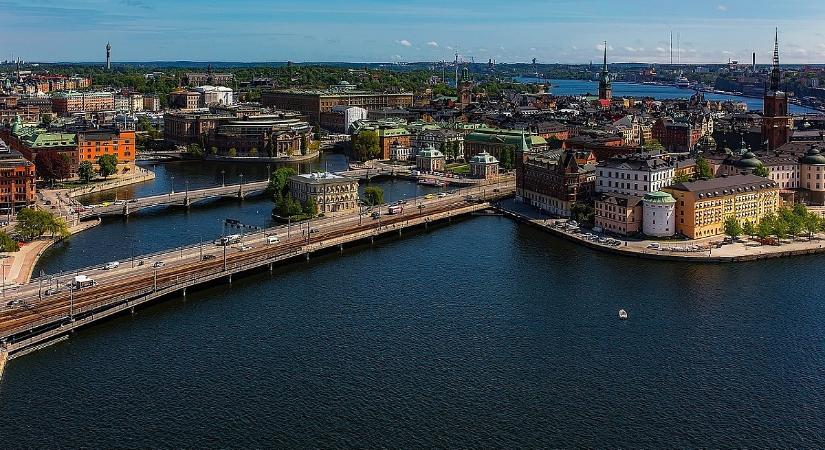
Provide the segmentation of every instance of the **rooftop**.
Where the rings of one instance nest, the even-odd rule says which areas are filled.
[[[700,180],[676,184],[668,189],[695,193],[697,198],[714,197],[749,191],[754,191],[777,188],[777,184],[771,180],[766,178],[753,175],[736,175],[732,176],[720,177],[707,180]]]

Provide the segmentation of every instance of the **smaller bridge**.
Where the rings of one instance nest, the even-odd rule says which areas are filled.
[[[136,154],[135,159],[138,161],[159,161],[178,160],[183,158],[183,152],[175,150],[171,150],[169,151],[162,151],[140,152]]]
[[[82,220],[94,217],[111,216],[126,216],[139,210],[161,206],[179,206],[188,207],[198,202],[210,199],[221,198],[237,198],[242,199],[250,196],[263,194],[268,185],[267,180],[193,190],[180,191],[116,202],[106,206],[97,206],[91,209],[87,207],[77,215]]]

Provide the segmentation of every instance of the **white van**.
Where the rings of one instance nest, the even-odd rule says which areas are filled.
[[[276,235],[270,235],[268,236],[267,237],[267,244],[275,244],[280,242],[279,237]]]
[[[119,262],[115,261],[106,263],[103,268],[104,270],[108,270],[115,269],[119,267]]]

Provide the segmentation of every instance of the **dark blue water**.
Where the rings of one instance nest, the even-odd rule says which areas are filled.
[[[236,219],[247,225],[257,227],[268,227],[278,225],[270,218],[273,204],[269,198],[261,196],[240,201],[236,199],[220,199],[197,204],[188,209],[173,207],[161,207],[137,212],[126,218],[117,217],[104,219],[102,225],[83,232],[48,249],[35,269],[35,275],[60,272],[114,260],[128,259],[133,256],[200,242],[210,242],[225,231],[223,227],[225,219]],[[226,176],[244,171],[246,178],[254,167],[247,164],[237,165],[219,165],[190,162],[157,164],[152,168],[158,177],[153,181],[134,186],[127,197],[153,195],[163,192],[169,192],[173,176],[176,187],[180,179],[188,178],[199,187],[220,185],[220,170],[224,171]],[[368,185],[382,187],[387,202],[411,198],[433,192],[438,192],[438,188],[422,186],[402,180],[378,179],[369,184],[363,183],[359,186],[362,193]],[[346,161],[339,155],[329,155],[328,159],[335,163],[326,164],[330,170],[346,170]],[[91,196],[90,202],[98,202],[114,198],[115,193],[108,191]],[[257,167],[259,179],[266,179],[266,167]],[[125,192],[121,190],[118,195],[123,199]],[[215,173],[218,177],[215,183]]]
[[[619,82],[614,82],[612,86],[614,95],[618,97],[651,97],[658,100],[673,99],[686,99],[691,97],[696,91],[688,89],[682,89],[672,86],[653,85]],[[582,80],[550,80],[552,85],[549,91],[558,96],[570,96],[590,94],[598,95],[598,82]],[[705,93],[705,100],[739,102],[747,104],[749,110],[762,110],[764,100],[760,99],[733,95],[710,93]],[[792,104],[788,106],[792,114],[818,113],[817,110]],[[526,83],[545,83],[543,79],[519,77],[518,81]]]
[[[0,431],[5,447],[461,447],[822,447],[825,443],[825,345],[822,260],[813,257],[724,266],[677,264],[638,260],[592,252],[500,217],[478,217],[440,228],[287,266],[271,274],[259,274],[163,303],[80,332],[67,341],[11,362],[0,387]],[[617,321],[618,308],[627,308],[631,320]]]

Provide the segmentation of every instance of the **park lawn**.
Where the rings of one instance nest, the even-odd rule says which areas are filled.
[[[445,170],[451,172],[455,174],[468,174],[470,171],[469,164],[463,163],[452,163],[454,164],[449,164],[445,166]]]

